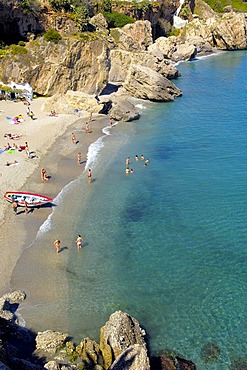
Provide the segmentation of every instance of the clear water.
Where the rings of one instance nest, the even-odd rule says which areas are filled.
[[[246,238],[247,234],[246,198],[247,178],[247,115],[246,111],[247,93],[247,52],[225,53],[209,58],[178,65],[183,76],[175,82],[184,94],[173,103],[159,104],[145,102],[141,119],[131,123],[120,123],[91,148],[88,165],[92,168],[94,183],[89,185],[84,174],[67,186],[58,197],[57,206],[31,246],[26,249],[19,261],[13,274],[12,285],[26,290],[33,302],[22,309],[22,315],[35,330],[50,329],[68,331],[77,342],[87,336],[99,340],[99,329],[114,311],[120,309],[137,318],[148,334],[151,353],[155,354],[165,349],[170,349],[195,362],[199,370],[227,370],[233,361],[247,356],[246,304],[247,300]],[[203,358],[202,349],[209,342],[213,342],[220,350],[217,360],[208,362]],[[60,237],[64,249],[60,255],[55,255],[52,245],[53,239]],[[84,248],[78,252],[75,241],[78,232],[84,236]],[[127,176],[125,172],[125,160],[129,155],[134,173]],[[147,168],[143,168],[143,162],[133,160],[136,154],[143,155],[150,160]]]

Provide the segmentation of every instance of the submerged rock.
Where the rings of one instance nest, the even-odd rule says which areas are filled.
[[[202,360],[206,363],[211,362],[216,362],[220,355],[220,349],[218,345],[216,343],[212,342],[207,342],[203,347],[201,352],[201,356]]]

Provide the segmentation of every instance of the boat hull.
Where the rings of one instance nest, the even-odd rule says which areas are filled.
[[[24,203],[26,200],[27,206],[28,208],[36,207],[52,202],[52,198],[39,194],[27,192],[6,192],[4,195],[4,199],[10,202],[16,201],[19,204],[17,205],[22,207],[26,205]]]

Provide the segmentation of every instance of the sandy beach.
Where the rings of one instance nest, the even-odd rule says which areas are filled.
[[[55,117],[50,116],[48,112],[44,112],[41,108],[46,98],[38,98],[32,101],[30,108],[38,119],[32,120],[26,113],[26,107],[22,102],[0,101],[0,179],[0,251],[1,255],[0,268],[1,274],[0,293],[4,293],[10,288],[9,283],[13,269],[23,250],[35,237],[40,226],[52,211],[52,207],[46,207],[32,210],[26,215],[22,208],[18,208],[17,216],[15,216],[10,204],[3,199],[5,191],[29,191],[43,194],[54,198],[66,184],[81,174],[84,170],[88,148],[96,139],[102,135],[102,128],[108,124],[108,116],[96,115],[90,123],[91,134],[86,134],[84,130],[85,124],[88,119],[88,112],[82,112],[81,116],[60,114]],[[14,150],[9,152],[5,150],[7,144],[25,145],[27,141],[31,154],[29,159],[25,151]],[[66,140],[63,151],[56,156],[56,141],[63,136]],[[51,176],[49,181],[42,182],[40,175],[40,170],[43,166],[47,169],[47,174]],[[10,123],[12,118],[20,114],[23,114],[24,121],[18,124]],[[6,138],[5,134],[20,135],[19,139],[15,140]],[[77,164],[77,154],[80,150],[82,158],[81,166]],[[76,134],[77,144],[73,144],[71,138],[72,131]],[[19,162],[14,165],[6,166],[7,162],[11,163],[15,161]]]

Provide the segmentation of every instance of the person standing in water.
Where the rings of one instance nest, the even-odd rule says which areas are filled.
[[[79,234],[77,237],[76,241],[77,247],[78,250],[82,248],[82,244],[83,240],[82,236]]]
[[[92,172],[90,168],[89,168],[87,172],[88,182],[88,183],[92,183]]]
[[[55,242],[53,243],[56,249],[56,253],[58,254],[60,250],[61,246],[61,244],[60,240],[56,239],[58,240],[53,241]]]
[[[77,162],[79,166],[81,163],[81,152],[78,152],[77,157]]]

